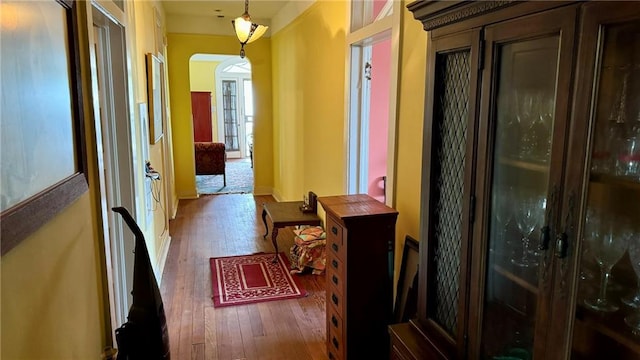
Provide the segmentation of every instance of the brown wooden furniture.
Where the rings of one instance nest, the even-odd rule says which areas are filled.
[[[195,162],[195,171],[196,175],[223,175],[223,185],[226,186],[226,148],[224,143],[202,142],[194,142]]]
[[[420,1],[407,5],[429,33],[428,44],[423,163],[420,283],[417,318],[407,324],[390,327],[393,344],[392,358],[418,359],[421,350],[437,355],[428,358],[492,359],[501,357],[543,359],[592,358],[640,359],[640,338],[632,333],[639,314],[631,305],[640,305],[637,280],[640,275],[640,160],[630,147],[640,134],[640,5],[628,2],[600,2]]]
[[[268,232],[267,217],[272,221],[272,234],[271,238],[275,251],[274,263],[277,261],[278,248],[277,239],[279,229],[287,226],[306,225],[316,226],[321,225],[321,220],[316,213],[303,213],[300,208],[304,202],[301,201],[297,201],[293,202],[269,202],[263,204],[262,218],[265,228],[265,233],[262,237],[266,239]]]
[[[211,92],[191,92],[191,100],[194,135],[194,142],[212,142],[212,123],[211,100]]]
[[[386,329],[392,318],[393,274],[393,258],[395,238],[395,224],[398,212],[367,195],[319,197],[318,200],[326,212],[327,246],[327,259],[326,274],[327,278],[326,303],[327,329],[326,334],[328,359],[375,359],[388,352],[389,340]]]

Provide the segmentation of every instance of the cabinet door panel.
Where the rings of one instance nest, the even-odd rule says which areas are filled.
[[[485,37],[487,52],[483,77],[483,97],[480,134],[484,134],[479,143],[479,154],[486,154],[478,165],[485,171],[478,183],[478,202],[482,208],[480,221],[476,225],[478,241],[474,241],[474,273],[481,277],[473,298],[478,300],[471,313],[471,329],[478,329],[479,333],[472,334],[472,357],[484,359],[499,357],[544,358],[553,271],[551,236],[554,232],[559,210],[567,118],[567,108],[571,73],[574,26],[577,12],[575,6],[492,26],[486,28]]]
[[[465,356],[464,340],[466,336],[466,313],[468,306],[468,265],[470,230],[471,183],[475,166],[474,151],[476,128],[476,100],[479,31],[473,31],[433,41],[428,47],[433,53],[428,68],[429,74],[427,88],[428,95],[425,116],[423,163],[422,213],[427,214],[422,223],[421,236],[427,246],[421,249],[421,277],[428,280],[420,284],[418,310],[420,319],[439,351],[451,358]]]
[[[568,240],[569,249],[567,258],[558,260],[558,273],[555,286],[553,308],[559,331],[551,337],[555,343],[550,344],[549,349],[557,349],[558,356],[566,356],[570,353],[572,358],[599,358],[640,359],[640,258],[640,7],[635,3],[595,3],[585,5],[581,31],[583,41],[580,45],[575,110],[570,142],[576,146],[571,147],[567,165],[567,199],[563,211],[563,232]]]

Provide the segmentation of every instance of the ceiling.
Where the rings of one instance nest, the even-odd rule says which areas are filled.
[[[231,20],[241,15],[244,11],[244,0],[160,0],[166,15],[206,16],[210,15]],[[249,0],[249,13],[254,21],[258,19],[266,19],[270,20],[289,2],[295,0]]]

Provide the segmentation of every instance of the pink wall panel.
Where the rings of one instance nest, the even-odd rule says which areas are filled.
[[[389,38],[373,45],[372,56],[372,70],[370,114],[369,143],[369,159],[368,194],[380,201],[384,201],[384,193],[382,177],[387,175],[387,145],[389,114],[389,95],[391,43]]]

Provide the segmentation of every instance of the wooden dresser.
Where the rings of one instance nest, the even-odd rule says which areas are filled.
[[[320,197],[318,200],[326,212],[327,246],[327,299],[326,303],[327,325],[327,350],[329,359],[345,359],[380,358],[387,354],[389,341],[387,326],[392,318],[393,296],[393,255],[395,239],[395,224],[398,212],[367,195],[349,195],[345,196]]]

